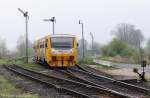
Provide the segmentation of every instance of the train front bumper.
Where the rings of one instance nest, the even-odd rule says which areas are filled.
[[[49,64],[53,67],[70,67],[75,65],[76,64],[75,57],[76,56],[70,55],[65,55],[67,56],[61,55],[53,55],[51,59],[51,64]]]

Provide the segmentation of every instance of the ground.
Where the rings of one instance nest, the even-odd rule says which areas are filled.
[[[101,71],[109,74],[114,76],[116,79],[120,80],[133,79],[138,79],[138,75],[134,73],[133,73],[132,69],[128,69],[125,68],[121,69],[98,69]],[[94,68],[95,68],[95,66],[91,65],[90,66]],[[96,68],[96,69],[97,69],[98,68]]]
[[[7,60],[0,60],[0,75],[3,75],[6,79],[8,81],[14,86],[14,88],[18,89],[22,92],[19,97],[14,97],[17,98],[73,98],[73,97],[62,92],[62,93],[57,90],[53,87],[49,87],[44,85],[39,82],[33,81],[31,80],[18,75],[6,69],[1,65],[5,64],[8,65],[13,63],[19,65],[19,66],[34,70],[38,71],[45,70],[45,68],[38,64],[34,64],[33,62],[28,62],[30,63],[26,64],[24,62],[17,60],[19,61],[11,61],[11,62]],[[13,98],[11,97],[3,97],[6,98]],[[5,88],[0,88],[0,89],[4,89]],[[5,93],[8,94],[10,93]],[[30,94],[31,96],[28,95]],[[1,98],[1,95],[0,97]]]
[[[10,76],[12,75],[9,75],[7,72],[5,73],[4,74],[5,70],[3,70],[2,66],[3,64],[7,64],[10,63],[6,60],[0,60],[0,98],[39,98],[38,94],[27,92],[23,91],[19,86],[18,88],[15,84],[14,86],[14,82],[17,83],[17,81],[22,81],[21,80],[21,78],[19,77],[17,77],[11,76],[14,77],[14,80],[17,80],[15,81],[12,80]]]
[[[38,96],[36,94],[24,93],[18,88],[17,88],[11,83],[6,79],[5,80],[4,76],[0,75],[0,98],[38,98]]]
[[[97,63],[103,64],[107,66],[109,66],[105,68],[101,68],[100,66],[96,65],[91,65],[89,66],[97,69],[103,72],[116,76],[117,79],[122,79],[120,80],[129,79],[138,79],[138,75],[137,74],[133,72],[133,68],[137,68],[139,71],[140,74],[142,72],[142,68],[141,65],[137,64],[130,64],[116,63],[109,61],[100,60],[96,62],[99,62]],[[149,80],[150,80],[150,65],[147,65],[145,69],[146,75],[146,79]],[[113,68],[109,68],[109,67],[110,66],[114,67]]]
[[[42,70],[46,71],[45,68],[40,65],[36,64],[32,63],[34,62],[29,62],[29,64],[25,64],[25,63],[19,60],[16,61],[0,60],[0,71],[5,72],[6,75],[2,75],[4,74],[0,73],[0,92],[3,92],[1,93],[0,94],[0,98],[4,95],[12,96],[12,94],[14,94],[23,98],[55,98],[57,96],[61,96],[59,95],[49,95],[51,94],[47,92],[54,92],[55,94],[58,92],[53,89],[48,89],[43,86],[39,86],[39,84],[35,83],[30,82],[32,81],[28,81],[25,79],[20,78],[17,76],[13,75],[12,76],[10,72],[9,74],[4,71],[2,71],[1,65],[4,64],[10,64],[14,63],[23,67],[42,72]],[[89,66],[97,69],[101,71],[109,74],[114,76],[115,78],[120,80],[133,79],[137,79],[138,77],[138,75],[134,73],[133,72],[132,70],[133,66],[129,66],[121,67],[117,68],[116,66],[114,67],[107,67],[103,65],[98,64],[96,65],[89,65]],[[19,84],[19,88],[15,86],[17,85],[15,83],[15,85],[10,82],[8,78],[10,78],[10,77],[14,79],[14,78],[16,79],[12,81],[18,84]],[[150,79],[150,74],[146,74],[146,77],[149,81]],[[146,87],[150,88],[149,84],[146,84]],[[45,95],[41,97],[42,94],[47,94]],[[7,77],[5,80],[5,77],[3,76],[6,76]],[[28,93],[31,91],[33,93]],[[51,96],[52,97],[47,97],[47,96]],[[136,66],[139,68],[141,67]],[[139,85],[138,83],[137,85]],[[45,93],[46,92],[48,93]]]

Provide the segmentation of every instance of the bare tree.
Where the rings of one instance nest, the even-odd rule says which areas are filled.
[[[82,47],[83,49],[82,39],[78,41],[78,57],[81,58],[82,58],[82,54],[83,50]],[[87,51],[88,43],[85,39],[84,42],[84,51],[86,57]]]
[[[9,51],[8,50],[6,46],[6,42],[5,39],[0,39],[0,58],[5,58],[7,56]]]
[[[22,36],[22,35],[18,38],[17,42],[17,46],[16,47],[18,56],[20,57],[24,57],[25,55],[26,49],[25,44],[26,46],[25,41],[25,36]],[[29,56],[33,56],[33,51],[34,53],[33,48],[33,43],[32,42],[28,40],[28,52]]]
[[[24,36],[21,35],[18,39],[17,42],[17,47],[16,45],[17,51],[18,56],[22,57],[25,56],[25,40]]]
[[[141,47],[140,46],[144,39],[144,37],[141,32],[141,30],[137,29],[139,30],[135,30],[134,33],[133,31],[130,37],[131,41],[131,44],[137,47]]]
[[[140,45],[143,41],[144,40],[144,36],[142,34],[141,30],[137,29],[135,29],[135,26],[130,24],[124,23],[120,23],[122,24],[118,24],[116,28],[116,30],[112,31],[115,36],[122,41],[137,48],[141,46]]]
[[[146,48],[146,52],[150,60],[150,39],[149,37]]]
[[[102,45],[97,42],[94,41],[93,44],[93,51],[92,48],[92,44],[88,45],[90,46],[90,50],[92,50],[94,54],[100,54],[101,50],[100,52],[101,48]]]

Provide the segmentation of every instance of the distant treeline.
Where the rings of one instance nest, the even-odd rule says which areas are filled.
[[[114,36],[114,37],[111,42],[106,45],[103,47],[102,48],[102,55],[106,57],[113,57],[118,56],[131,59],[135,62],[140,62],[140,60],[145,59],[149,59],[150,55],[150,38],[148,41],[146,45],[147,46],[143,46],[143,42],[145,39],[144,35],[143,35],[141,30],[140,29],[136,29],[134,25],[129,24],[125,23],[122,23],[117,25],[115,30],[112,31],[112,33]]]

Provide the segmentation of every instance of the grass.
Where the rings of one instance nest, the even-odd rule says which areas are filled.
[[[110,60],[108,58],[110,57],[106,57],[104,56],[103,57],[99,57],[96,59],[106,60]]]
[[[106,61],[108,61],[116,63],[124,63],[122,62],[110,60],[111,57],[107,57],[103,56],[103,57],[96,58],[98,59]]]
[[[42,68],[42,66],[38,64],[36,64],[33,62],[31,61],[27,63],[29,64],[22,62],[24,61],[15,61],[17,62],[13,62],[13,64],[16,64],[21,66],[25,68],[38,70]]]
[[[37,94],[22,93],[22,91],[20,89],[16,88],[14,88],[16,87],[12,84],[1,75],[0,76],[0,98],[39,98]]]
[[[133,58],[130,58],[128,57],[129,58],[128,60],[130,60],[130,62],[126,62],[125,57],[120,57],[120,59],[122,59],[122,60],[118,60],[118,58],[115,58],[115,57],[106,57],[106,56],[98,57],[97,59],[104,60],[104,61],[109,61],[114,63],[131,63],[131,64],[139,64],[140,62],[139,62],[139,59],[133,59]],[[124,59],[124,60],[123,60]]]
[[[36,69],[37,70],[42,68],[42,66],[38,64],[36,64],[31,60],[33,59],[29,59],[29,61],[30,62],[26,63],[22,60],[18,59],[20,60],[14,60],[4,59],[0,59],[0,64],[3,65],[1,64],[9,65],[14,64],[19,65],[26,68],[32,69]]]
[[[28,64],[19,59],[20,60],[12,60],[4,59],[0,59],[0,64],[4,64],[8,65],[15,64],[19,65],[25,68],[36,70],[39,70],[43,68],[41,65],[37,64],[36,64],[31,60],[33,59],[29,59],[29,63]],[[85,58],[84,62],[79,62],[80,65],[96,65],[98,68],[103,69],[116,69],[116,68],[115,64],[114,66],[107,66],[95,63],[94,61],[93,63],[93,58]]]
[[[14,88],[16,87],[12,84],[6,79],[1,75],[0,76],[0,98],[38,98],[40,97],[36,94],[22,93],[22,91],[18,88]],[[29,64],[25,64],[24,62],[20,60],[15,60],[17,61],[13,60],[5,59],[0,59],[0,65],[4,64],[7,65],[13,64],[17,64],[23,67],[30,68],[30,69],[39,68],[40,66],[36,64],[32,64],[34,63],[30,60],[29,59]],[[19,78],[20,77],[16,78],[19,79]]]
[[[8,64],[8,59],[0,59],[0,64]]]
[[[101,69],[116,69],[116,66],[107,66],[100,64],[96,64],[98,63],[93,62],[93,58],[87,58],[83,61],[85,62],[80,62],[79,64],[84,66],[85,65],[96,65],[96,68]]]

